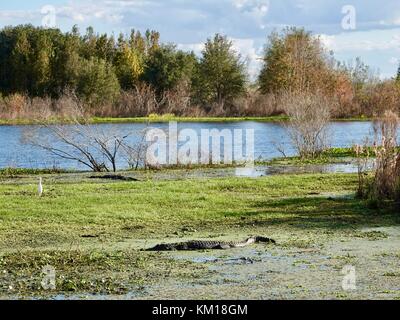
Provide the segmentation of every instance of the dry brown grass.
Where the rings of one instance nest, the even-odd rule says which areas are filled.
[[[184,117],[267,117],[287,114],[288,94],[279,92],[275,93],[263,94],[254,88],[249,89],[246,94],[234,100],[231,104],[197,105],[192,102],[190,84],[183,82],[172,90],[167,91],[160,95],[148,84],[141,83],[131,90],[122,92],[115,103],[106,103],[102,105],[88,106],[72,92],[66,91],[58,100],[47,97],[41,98],[32,98],[25,94],[14,94],[4,97],[0,96],[0,118],[7,120],[26,120],[63,119],[71,116],[77,105],[83,106],[88,115],[100,117],[145,117],[151,114],[171,114]],[[346,82],[342,87],[336,89],[336,95],[330,95],[314,93],[309,94],[302,93],[289,95],[291,100],[296,99],[301,100],[308,95],[313,99],[318,95],[323,98],[318,100],[325,100],[324,104],[329,104],[331,116],[335,118],[366,116],[372,117],[390,110],[398,114],[400,113],[400,85],[388,81],[366,86],[355,96]]]
[[[359,95],[353,103],[359,105],[359,113],[369,116],[375,116],[382,115],[386,110],[390,110],[398,114],[400,113],[400,88],[399,84],[391,80],[382,81],[382,82],[366,85],[361,91]]]
[[[368,197],[369,191],[369,174],[368,170],[369,168],[369,164],[371,160],[371,149],[367,140],[363,145],[355,145],[353,149],[356,156],[358,172],[358,184],[357,197],[364,198]]]
[[[51,99],[46,98],[44,99],[40,98],[36,98],[30,99],[28,96],[19,94],[14,94],[0,99],[0,116],[2,119],[17,120],[15,119],[43,118],[50,117],[53,113],[53,111]]]
[[[400,119],[398,115],[391,111],[386,111],[382,117],[376,119],[374,123],[375,141],[372,148],[372,153],[376,156],[372,179],[368,178],[367,170],[364,165],[371,154],[370,149],[367,144],[363,147],[359,146],[356,149],[359,162],[359,186],[358,194],[360,197],[367,198],[378,204],[386,200],[400,200],[400,153],[397,145],[398,131],[400,124]]]
[[[377,119],[374,123],[374,129],[377,141],[381,142],[375,144],[376,162],[375,175],[371,191],[374,198],[378,200],[393,199],[399,199],[400,185],[400,154],[397,148],[397,134],[400,123],[398,115],[391,111],[386,111],[381,119]]]
[[[29,98],[27,95],[15,94],[2,98],[0,98],[0,118],[7,120],[27,120],[40,122],[55,119],[67,119],[75,115],[77,108],[82,109],[82,102],[72,93],[66,93],[56,100],[52,99],[48,97],[42,98],[37,97],[33,98]]]

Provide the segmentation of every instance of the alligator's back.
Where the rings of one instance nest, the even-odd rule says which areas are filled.
[[[176,251],[174,250],[181,251],[202,250],[221,249],[226,244],[221,242],[215,241],[189,241],[187,242],[178,243],[162,244],[156,245],[156,246],[147,250],[148,251]]]
[[[236,248],[244,247],[258,242],[271,243],[275,243],[275,241],[271,239],[264,237],[253,237],[241,242],[221,241],[201,241],[203,240],[195,241],[191,241],[179,243],[161,244],[157,245],[152,248],[146,250],[148,251],[184,251],[207,250],[218,250]]]

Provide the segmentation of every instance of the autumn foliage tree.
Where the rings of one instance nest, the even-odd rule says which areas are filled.
[[[307,93],[311,94],[318,92],[338,102],[334,104],[335,109],[331,111],[333,117],[348,117],[371,113],[367,106],[370,97],[365,95],[367,89],[378,89],[380,85],[370,68],[357,58],[354,63],[338,63],[333,57],[332,53],[326,50],[320,38],[313,35],[303,29],[289,28],[281,33],[272,33],[264,52],[263,66],[258,79],[260,91],[264,94],[296,93],[300,94]]]
[[[332,69],[332,58],[325,50],[319,38],[314,37],[311,33],[302,29],[290,28],[281,33],[272,33],[266,46],[263,61],[263,67],[259,76],[259,82],[260,90],[264,93],[283,91],[288,92],[310,92],[319,89],[329,90],[333,84],[335,75]]]

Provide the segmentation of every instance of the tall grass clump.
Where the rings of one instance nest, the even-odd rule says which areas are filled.
[[[376,158],[372,177],[368,179],[364,178],[360,179],[359,188],[359,196],[369,199],[372,203],[379,204],[389,200],[400,201],[400,152],[397,146],[398,132],[400,124],[400,119],[398,115],[391,111],[386,111],[382,117],[375,120],[374,125],[375,141],[373,145],[373,152]],[[364,156],[360,151],[357,156],[360,158]],[[359,173],[366,176],[366,173]],[[368,148],[363,149],[368,151]]]

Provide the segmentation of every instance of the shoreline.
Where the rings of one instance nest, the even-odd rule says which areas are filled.
[[[231,164],[187,165],[189,166],[182,165],[161,167],[157,169],[147,169],[141,168],[135,169],[121,168],[115,172],[101,172],[97,173],[89,170],[82,170],[71,168],[26,168],[0,167],[0,177],[11,176],[47,175],[62,174],[92,174],[105,175],[138,174],[155,174],[159,173],[164,174],[172,173],[178,171],[186,172],[217,171],[240,169],[245,169],[244,165],[236,162]],[[279,157],[272,159],[257,160],[254,164],[255,171],[265,168],[305,168],[309,167],[346,165],[351,166],[355,165],[356,156],[352,148],[331,148],[319,157],[314,159],[302,159],[296,156],[284,158],[285,157]],[[375,158],[371,155],[371,159]]]
[[[161,116],[156,117],[130,117],[126,118],[98,117],[92,117],[89,122],[92,124],[113,124],[148,123],[165,123],[173,121],[184,123],[221,123],[244,122],[248,121],[251,122],[272,123],[277,122],[284,122],[290,119],[286,116],[255,117],[183,117]],[[29,125],[41,124],[38,120],[22,119],[18,119],[10,120],[0,119],[0,126]],[[365,122],[372,121],[372,118],[362,117],[357,117],[353,118],[332,119],[332,122]],[[53,124],[67,124],[69,121],[62,121],[54,120]]]

